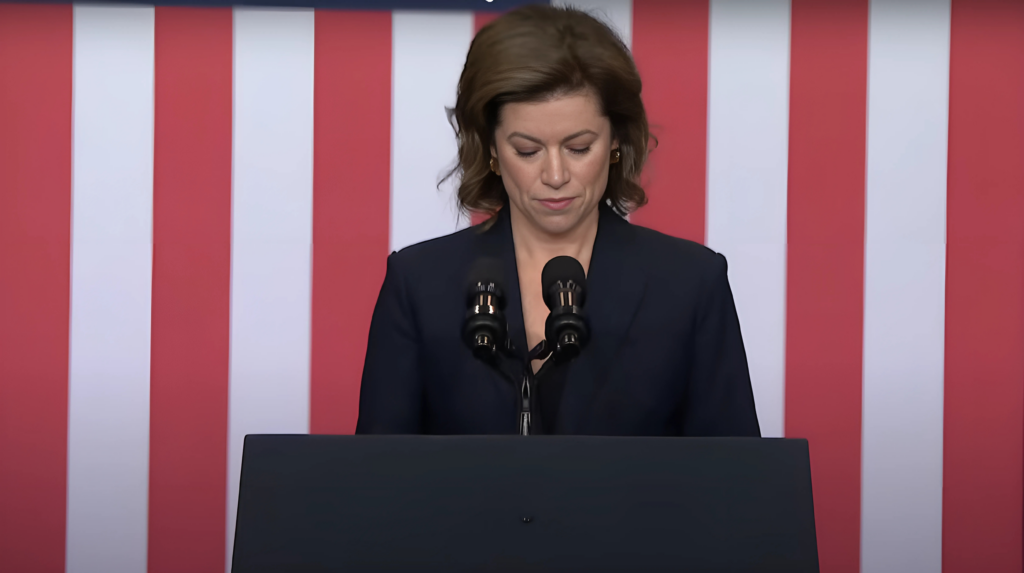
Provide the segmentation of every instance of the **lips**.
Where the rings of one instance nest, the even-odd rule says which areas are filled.
[[[554,211],[559,211],[565,209],[573,202],[574,198],[556,198],[539,200],[539,202],[547,208]]]

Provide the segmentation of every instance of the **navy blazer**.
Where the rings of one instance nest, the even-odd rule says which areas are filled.
[[[632,225],[603,204],[587,280],[586,310],[592,338],[579,356],[564,365],[563,388],[554,425],[544,433],[562,434],[653,436],[760,436],[740,327],[729,283],[725,258],[702,245]],[[513,434],[518,432],[519,388],[486,363],[474,357],[461,338],[467,303],[467,273],[478,256],[494,256],[503,260],[509,337],[521,356],[516,366],[526,373],[526,338],[508,207],[503,208],[490,229],[474,227],[408,247],[388,256],[386,276],[373,314],[361,386],[357,434]]]

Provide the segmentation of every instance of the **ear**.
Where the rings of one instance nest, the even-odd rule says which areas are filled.
[[[497,152],[496,148],[493,144],[491,145],[490,146],[490,153],[491,157],[496,158],[497,158]]]
[[[617,137],[613,137],[611,143],[611,148],[612,150],[617,149],[620,147],[620,143]]]

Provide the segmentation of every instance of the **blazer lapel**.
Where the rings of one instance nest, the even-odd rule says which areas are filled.
[[[598,230],[587,278],[587,298],[584,307],[588,317],[591,335],[589,344],[578,357],[567,365],[565,388],[560,402],[556,433],[564,434],[587,433],[590,406],[608,380],[608,374],[618,357],[618,351],[644,297],[646,286],[645,274],[636,262],[637,258],[634,253],[635,229],[607,206],[602,204]]]
[[[504,277],[503,278],[504,296],[506,303],[505,316],[508,327],[508,335],[513,345],[515,354],[525,359],[528,351],[522,307],[517,266],[508,207],[506,206],[496,214],[494,224],[480,235],[478,256],[492,257],[502,261]]]

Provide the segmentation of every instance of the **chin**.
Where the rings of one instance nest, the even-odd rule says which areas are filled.
[[[574,210],[570,210],[570,212],[552,213],[541,213],[533,219],[537,226],[548,234],[557,235],[568,232],[575,228],[580,222],[582,217],[580,213]]]

